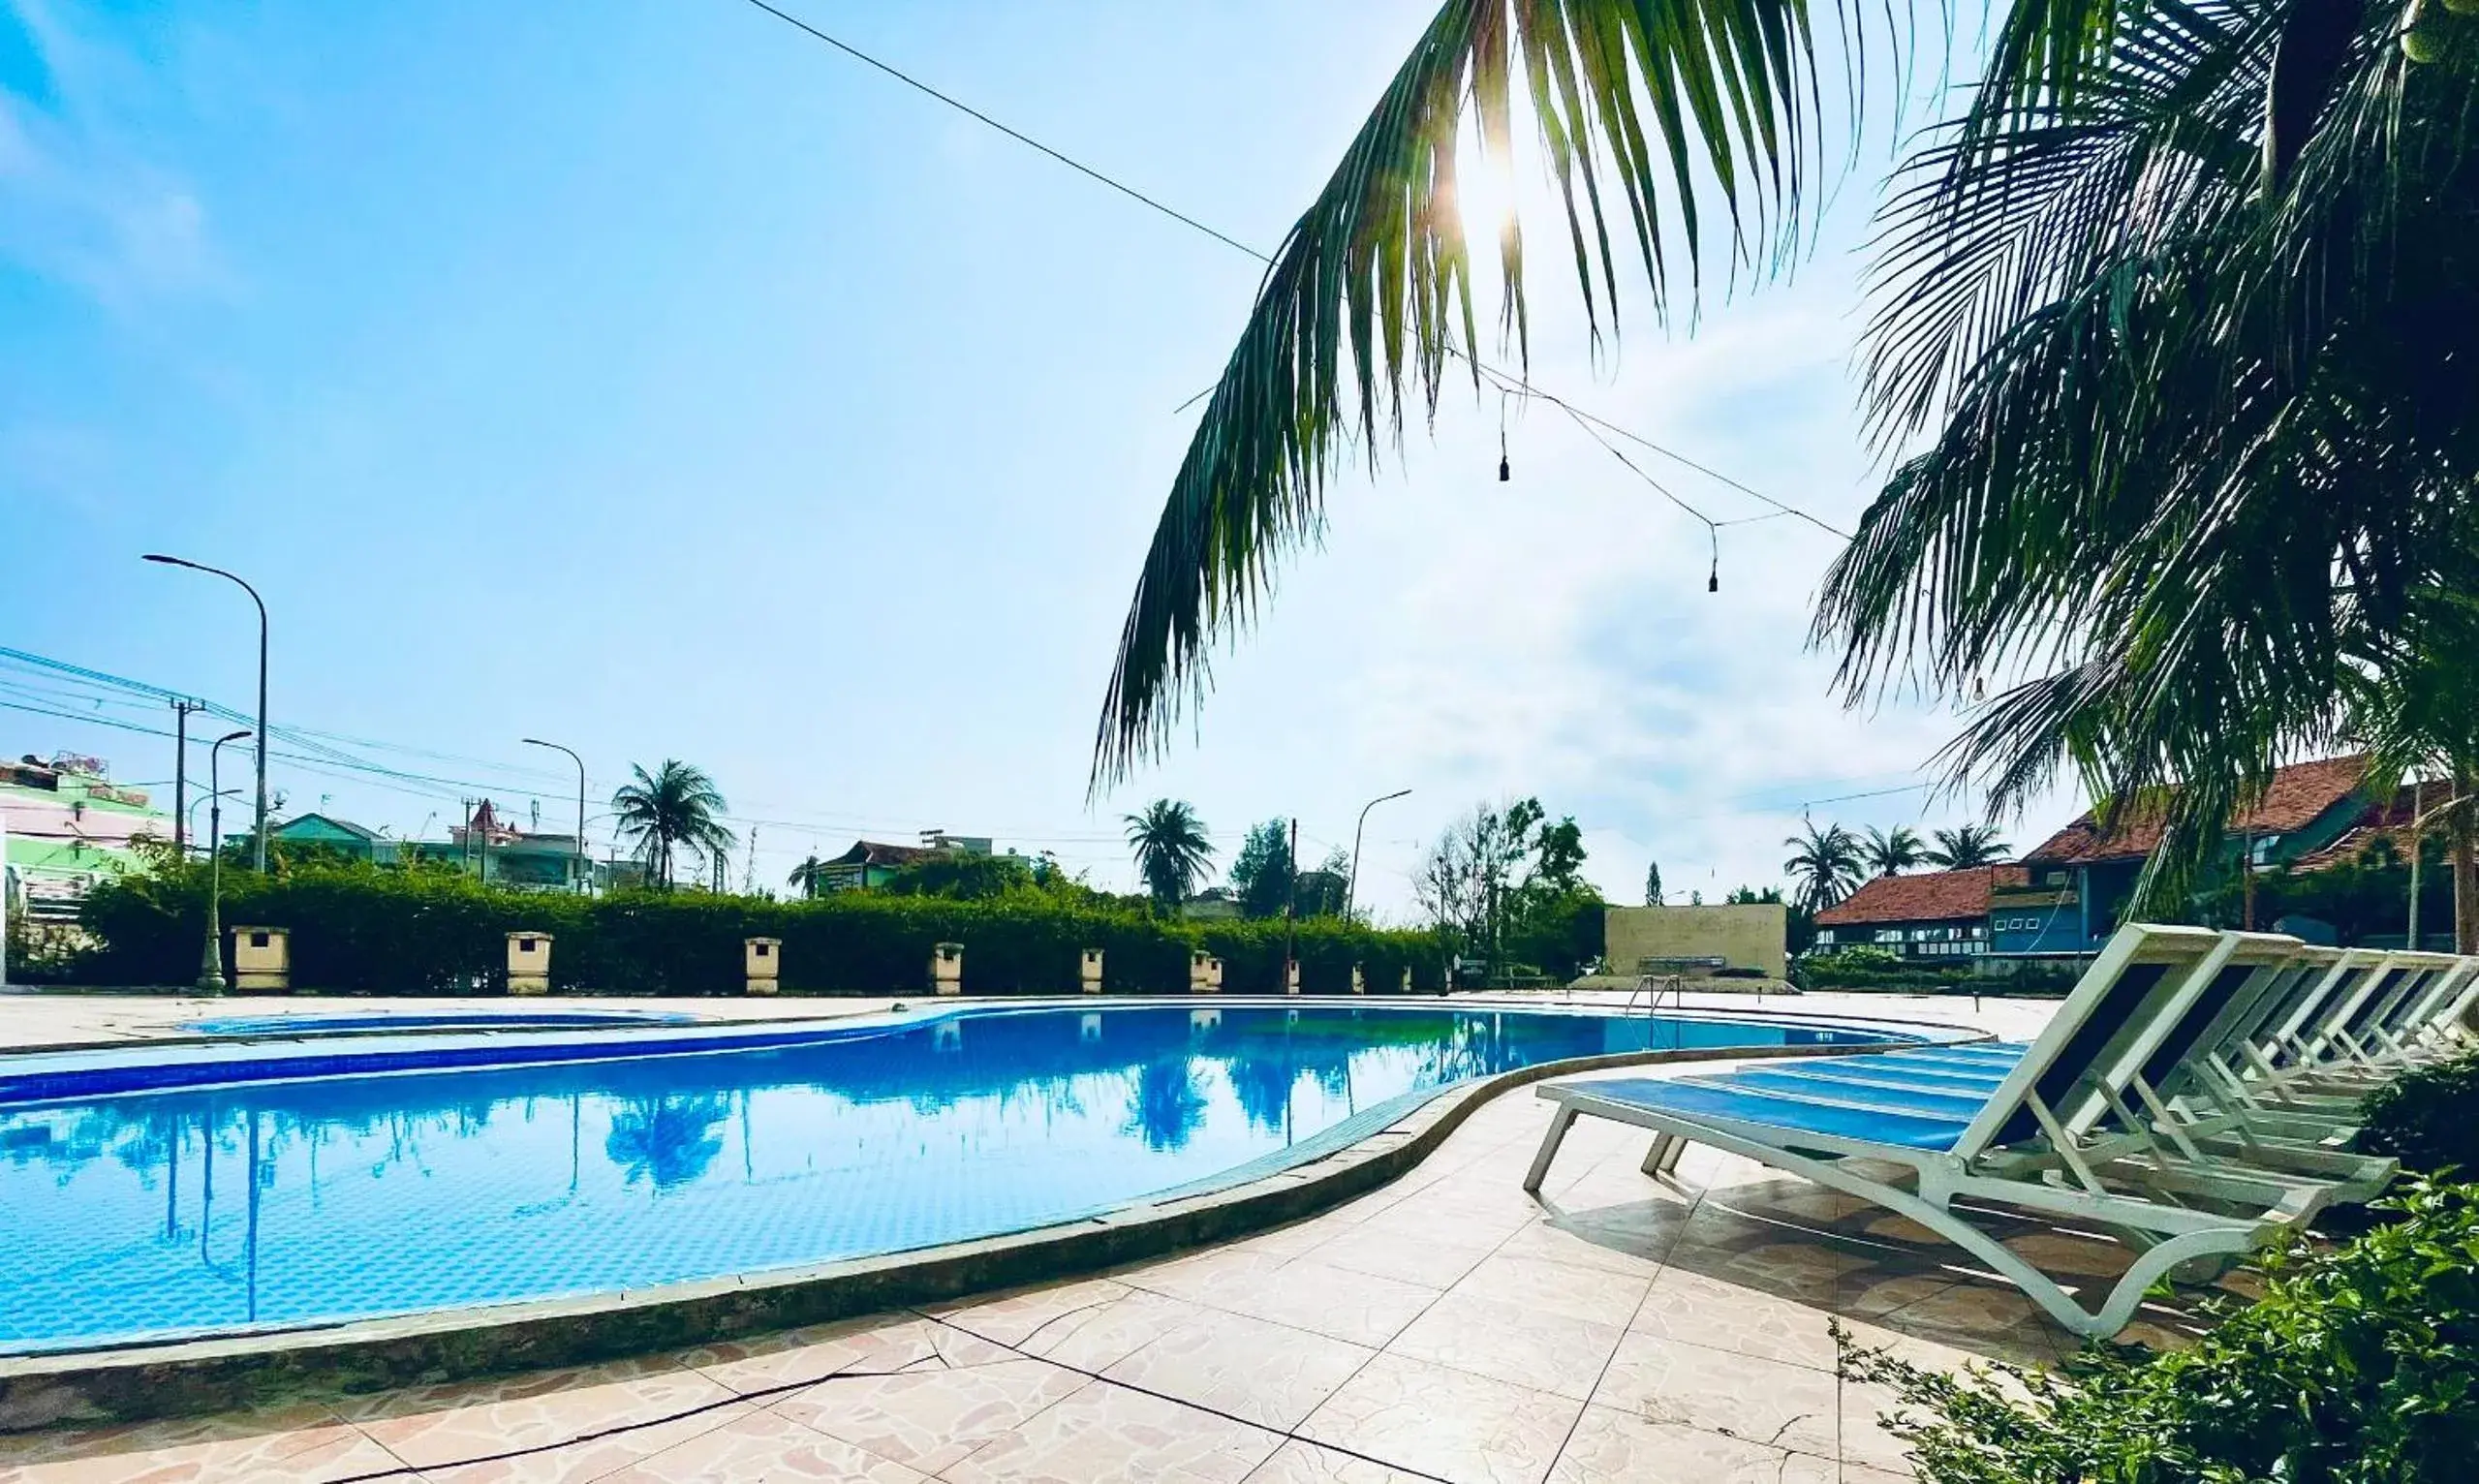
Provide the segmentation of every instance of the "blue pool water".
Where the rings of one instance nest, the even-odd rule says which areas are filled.
[[[745,1032],[604,1031],[551,1037],[404,1036],[281,1060],[250,1046],[0,1061],[0,1353],[28,1353],[176,1336],[294,1326],[761,1272],[1043,1226],[1177,1190],[1228,1184],[1363,1135],[1456,1082],[1557,1059],[1625,1050],[1887,1039],[1877,1029],[1526,1010],[1187,1005],[976,1009],[875,1027],[773,1028],[776,1044],[707,1050],[695,1036]],[[461,1047],[504,1064],[421,1069]]]

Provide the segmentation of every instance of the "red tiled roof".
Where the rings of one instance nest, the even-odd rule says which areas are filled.
[[[2291,765],[2278,770],[2264,797],[2253,809],[2233,819],[2228,828],[2231,833],[2285,833],[2302,828],[2344,799],[2358,787],[2368,762],[2365,754]],[[2027,864],[2050,864],[2139,859],[2148,856],[2158,842],[2163,829],[2157,812],[2122,819],[2114,832],[2103,838],[2089,811],[2023,857]]]
[[[1877,877],[1869,881],[1843,902],[1816,914],[1816,925],[1828,927],[1873,923],[1948,921],[1986,916],[1993,886],[2019,886],[2028,883],[2028,875],[2020,866],[1999,865],[1909,876]]]

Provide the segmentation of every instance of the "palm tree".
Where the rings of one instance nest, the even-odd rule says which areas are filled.
[[[2223,820],[2268,787],[2276,765],[2342,730],[2344,672],[2397,651],[2401,619],[2421,587],[2466,587],[2479,554],[2467,470],[2479,464],[2479,373],[2460,332],[2479,312],[2464,246],[2479,234],[2479,178],[2461,166],[2479,79],[2464,35],[2429,0],[2348,6],[2295,0],[2072,0],[2005,10],[1969,103],[1895,174],[1874,261],[1875,307],[1861,351],[1864,401],[1880,448],[1937,435],[1875,502],[1822,591],[1816,635],[1843,655],[1841,685],[1854,703],[1901,683],[1975,700],[1993,675],[2005,685],[1944,757],[2001,808],[2069,769],[2104,800],[2165,796],[2165,837],[2141,888],[2155,903],[2217,850]],[[1657,315],[1696,286],[1717,237],[1699,224],[1699,201],[1725,205],[1732,274],[1792,259],[1833,128],[1807,7],[1782,0],[1447,0],[1275,258],[1176,477],[1130,607],[1097,741],[1097,782],[1159,748],[1206,683],[1205,653],[1255,612],[1279,562],[1322,528],[1324,484],[1348,451],[1377,452],[1409,405],[1433,412],[1449,377],[1529,397],[1528,383],[1483,362],[1457,180],[1467,130],[1487,169],[1506,169],[1521,77],[1594,334],[1616,322],[1622,258],[1642,261]],[[1494,223],[1504,293],[1498,338],[1518,362],[1529,353],[1522,224]],[[1902,23],[1841,4],[1845,67],[1872,46],[1913,44]]]
[[[1921,863],[1926,857],[1922,841],[1910,827],[1897,825],[1890,834],[1871,826],[1861,850],[1864,862],[1871,873],[1889,877]]]
[[[1157,800],[1140,813],[1126,816],[1127,837],[1155,907],[1162,912],[1175,912],[1188,896],[1214,857],[1214,850],[1204,824],[1190,804],[1165,798]]]
[[[788,876],[788,884],[800,890],[805,900],[814,900],[823,887],[825,864],[813,851]]]
[[[1784,863],[1784,872],[1800,883],[1798,905],[1810,912],[1819,912],[1844,899],[1869,874],[1860,844],[1850,832],[1838,824],[1820,828],[1811,820],[1802,834],[1786,838],[1783,843],[1795,852]]]
[[[731,848],[735,837],[718,819],[728,806],[710,778],[698,768],[668,758],[651,775],[640,765],[633,766],[634,781],[615,791],[611,803],[617,814],[616,831],[635,842],[635,855],[646,864],[650,876],[667,889],[673,883],[675,860],[681,847],[718,860]]]
[[[1954,829],[1938,829],[1932,832],[1934,844],[1921,854],[1922,861],[1948,870],[1971,868],[1999,863],[2011,853],[2011,846],[2000,839],[1995,825],[1968,823]]]

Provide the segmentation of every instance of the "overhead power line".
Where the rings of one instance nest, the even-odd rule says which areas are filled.
[[[1056,147],[1027,134],[765,0],[746,0],[752,7],[951,109],[955,110],[1121,195],[1267,266],[1274,257]],[[1511,393],[1551,403],[1582,422],[1589,422],[1630,441],[1838,538],[1848,541],[1849,536],[1805,510],[1765,494],[1679,452],[1579,407],[1458,349],[1446,350]],[[1740,521],[1713,521],[1663,488],[1664,495],[1711,528]],[[1211,392],[1210,388],[1182,404],[1181,411]]]

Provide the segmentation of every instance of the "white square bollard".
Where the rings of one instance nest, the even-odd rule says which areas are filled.
[[[1103,949],[1099,948],[1081,949],[1079,971],[1081,991],[1088,994],[1100,994],[1102,987]]]
[[[936,994],[943,996],[960,995],[964,945],[956,943],[941,943],[934,945],[930,966],[931,986]]]

